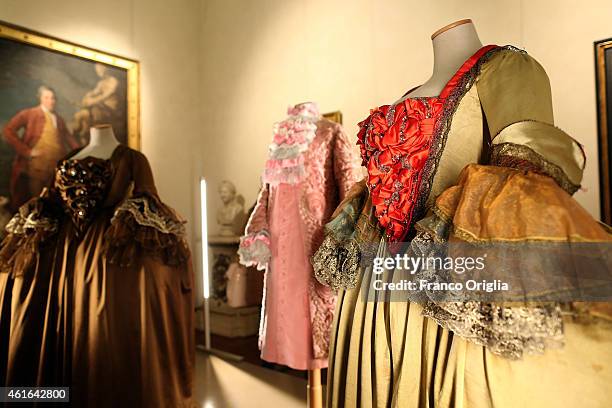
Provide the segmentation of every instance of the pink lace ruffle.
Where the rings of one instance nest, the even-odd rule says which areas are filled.
[[[240,263],[246,266],[254,266],[259,270],[265,270],[271,258],[270,243],[270,239],[268,233],[265,231],[254,234],[250,234],[242,237],[240,241],[240,245],[238,250],[238,254],[240,259]]]
[[[319,113],[315,103],[304,103],[288,109],[289,117],[274,126],[273,142],[269,145],[269,156],[263,176],[263,182],[273,185],[277,185],[281,183],[294,184],[302,182],[306,176],[303,156],[316,135]]]
[[[273,146],[301,144],[310,142],[314,136],[313,132],[316,132],[316,125],[313,121],[313,118],[303,117],[291,117],[275,124],[273,132]]]
[[[290,168],[265,169],[263,177],[264,178],[264,182],[273,185],[277,185],[281,183],[292,184],[297,184],[303,181],[306,175],[304,165]]]
[[[316,117],[320,116],[318,105],[314,102],[308,102],[302,103],[297,105],[288,107],[287,114],[291,116],[312,116]]]
[[[303,167],[304,161],[303,155],[296,157],[279,160],[268,160],[266,163],[266,169],[274,169],[289,168],[293,168],[301,166]]]

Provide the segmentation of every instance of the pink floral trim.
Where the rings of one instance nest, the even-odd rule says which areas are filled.
[[[300,166],[303,166],[304,162],[303,156],[300,156],[291,158],[279,160],[268,160],[266,163],[266,169],[292,168]]]
[[[294,106],[290,106],[287,111],[287,114],[291,116],[311,116],[316,117],[320,116],[319,108],[317,104],[313,102],[305,102],[307,103],[302,103]]]
[[[270,239],[265,232],[261,232],[259,233],[242,237],[240,244],[240,246],[245,246],[247,247],[251,245],[257,241],[261,241],[267,245],[269,246],[270,244]]]
[[[273,185],[284,183],[289,184],[297,184],[303,181],[306,176],[304,164],[304,154],[316,135],[319,112],[315,103],[307,103],[297,105],[288,109],[289,118],[274,125],[273,141],[269,147],[269,155],[263,176],[263,182]]]
[[[312,130],[316,131],[316,125],[311,118],[295,117],[291,117],[283,121],[275,124],[273,134],[273,145],[279,146],[284,144],[288,145],[309,143],[312,139]]]
[[[271,258],[270,243],[268,232],[264,231],[254,234],[250,234],[242,237],[240,241],[240,246],[238,252],[240,263],[248,267],[251,266],[255,266],[259,270],[265,270]]]
[[[263,177],[264,182],[273,185],[277,185],[281,183],[291,184],[292,185],[297,184],[301,182],[305,179],[306,175],[306,171],[304,166],[297,166],[299,167],[291,168],[265,169]]]

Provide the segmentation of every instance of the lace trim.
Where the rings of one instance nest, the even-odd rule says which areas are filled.
[[[475,301],[460,302],[436,301],[433,294],[422,292],[413,300],[423,305],[423,314],[436,321],[439,325],[472,342],[485,346],[493,353],[509,359],[519,359],[525,354],[541,354],[548,347],[561,347],[563,343],[563,321],[560,303],[544,303],[529,305],[523,303],[518,306]],[[440,243],[447,242],[453,227],[447,216],[438,211],[434,211],[435,215],[426,218],[416,223],[417,235],[410,243],[410,250],[418,256],[445,256],[439,253]],[[443,272],[429,269],[424,269],[417,272],[414,277],[415,281],[421,280],[434,281],[445,276]]]
[[[25,212],[20,210],[21,211],[14,215],[5,227],[5,229],[8,233],[18,235],[24,235],[29,231],[42,231],[52,233],[56,232],[58,228],[58,224],[57,220],[40,216],[39,212],[30,212],[26,214]]]
[[[499,166],[514,168],[519,170],[530,171],[547,175],[553,178],[557,183],[561,187],[571,195],[575,193],[581,186],[571,182],[565,173],[562,168],[548,161],[542,156],[526,146],[510,143],[493,144],[491,155],[491,164]]]
[[[296,157],[307,150],[308,146],[304,144],[294,145],[281,145],[271,144],[269,150],[269,155],[270,159],[279,160],[284,160]]]
[[[310,311],[313,343],[313,355],[315,359],[327,359],[329,351],[330,335],[333,320],[336,301],[336,296],[329,288],[320,286],[317,287],[317,283],[311,280],[309,283]]]
[[[139,225],[152,228],[166,234],[171,234],[180,237],[186,236],[185,221],[180,220],[176,221],[168,217],[163,217],[152,204],[149,198],[145,197],[128,199],[117,208],[111,221],[111,225],[116,222],[123,212],[129,213]]]
[[[361,255],[359,247],[355,241],[351,240],[344,244],[339,243],[331,235],[327,235],[321,245],[312,258],[311,262],[314,270],[315,278],[322,284],[330,287],[334,290],[355,288],[357,286],[358,272]]]
[[[134,265],[143,256],[151,256],[157,258],[167,265],[172,266],[184,265],[190,257],[190,253],[185,237],[185,222],[169,207],[158,201],[157,196],[146,196],[127,199],[115,210],[109,229],[106,231],[103,251],[109,263],[127,267]]]
[[[271,258],[270,241],[269,234],[266,230],[244,236],[240,240],[240,245],[238,251],[239,258],[242,265],[248,266],[256,266],[258,270],[265,270]]]
[[[41,246],[46,240],[57,232],[59,223],[56,219],[48,216],[42,216],[43,212],[49,211],[43,199],[39,197],[31,200],[19,208],[18,213],[13,216],[5,228],[7,234],[0,243],[0,273],[8,273],[13,277],[22,276],[36,261],[40,255]]]
[[[272,185],[277,185],[283,183],[290,184],[294,185],[299,183],[304,180],[306,176],[306,172],[305,168],[303,164],[300,164],[295,167],[291,168],[266,168],[264,171],[263,182]]]
[[[437,243],[446,243],[452,229],[451,218],[440,210],[438,207],[434,207],[433,212],[436,216],[430,216],[418,221],[415,227],[418,233],[416,238],[421,238],[425,237]]]
[[[458,302],[439,303],[429,302],[424,306],[423,315],[435,320],[439,325],[472,342],[486,347],[493,353],[509,359],[518,360],[525,354],[542,354],[546,348],[563,347],[563,320],[559,304],[544,305],[535,307],[508,307],[495,305],[490,303],[476,302]]]

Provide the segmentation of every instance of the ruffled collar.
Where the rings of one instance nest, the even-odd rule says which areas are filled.
[[[269,154],[263,176],[263,182],[273,185],[277,185],[281,183],[296,184],[304,180],[305,175],[304,159],[303,155],[316,135],[317,125],[320,116],[317,104],[313,102],[306,102],[288,108],[288,118],[274,125],[273,140],[269,147]]]
[[[313,102],[304,102],[288,108],[287,114],[290,116],[300,116],[312,118],[320,118],[320,112],[317,103]]]
[[[461,80],[484,54],[498,46],[490,45],[481,48],[465,62],[448,82],[440,94],[434,97],[422,97],[408,98],[396,104],[381,106],[370,111],[369,117],[359,123],[358,144],[361,150],[362,164],[367,168],[368,176],[367,184],[376,216],[385,232],[388,242],[398,242],[405,238],[412,223],[413,213],[422,192],[420,188],[423,178],[423,174],[435,142],[436,126],[444,114],[446,103],[453,91],[461,85]]]

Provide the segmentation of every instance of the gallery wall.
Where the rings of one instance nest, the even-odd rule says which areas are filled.
[[[432,62],[430,34],[438,28],[456,20],[469,16],[476,20],[483,41],[492,39],[503,44],[519,42],[519,10],[511,7],[510,1],[491,2],[478,0],[422,2],[391,0],[326,1],[322,0],[300,1],[266,0],[254,2],[211,0],[205,2],[203,10],[202,52],[204,113],[207,140],[206,149],[214,151],[204,163],[205,172],[215,186],[223,179],[232,180],[251,205],[257,196],[260,175],[265,161],[273,123],[284,118],[288,105],[306,101],[317,101],[322,112],[342,110],[345,127],[351,141],[356,142],[357,123],[368,115],[370,108],[394,101],[410,88],[427,79],[431,72]],[[221,203],[216,200],[210,203],[213,211]],[[356,147],[355,162],[359,164]]]
[[[583,188],[574,196],[592,214],[599,217],[593,41],[612,36],[612,3],[604,0],[588,0],[577,5],[572,0],[514,0],[490,1],[484,0],[419,2],[406,0],[306,1],[262,0],[258,2],[209,0],[203,6],[202,54],[204,111],[206,143],[202,149],[215,151],[204,163],[204,169],[214,186],[224,178],[233,181],[251,204],[255,199],[273,123],[283,118],[287,105],[304,101],[319,101],[322,111],[342,110],[346,131],[354,141],[358,122],[366,117],[371,107],[393,102],[408,89],[427,79],[431,73],[432,57],[430,34],[440,27],[462,18],[473,18],[483,43],[512,44],[524,49],[541,62],[550,75],[556,124],[584,144],[588,159]],[[213,212],[220,202],[214,199],[211,203]]]

